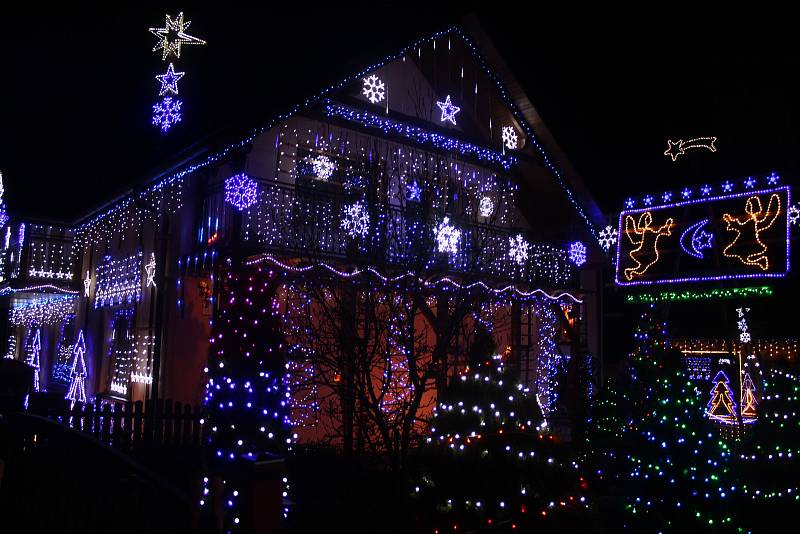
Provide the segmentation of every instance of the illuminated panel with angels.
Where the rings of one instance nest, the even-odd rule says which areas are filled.
[[[791,190],[785,186],[717,196],[702,196],[676,202],[623,211],[619,218],[615,282],[619,286],[785,277],[790,269],[790,221],[787,215],[791,202]]]

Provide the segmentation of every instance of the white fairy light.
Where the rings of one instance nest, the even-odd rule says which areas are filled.
[[[340,225],[350,236],[354,238],[366,236],[369,230],[369,214],[364,204],[360,201],[343,206],[343,213]]]
[[[493,214],[494,210],[494,203],[490,196],[483,196],[480,201],[479,206],[479,212],[481,217],[489,217]]]
[[[528,258],[529,244],[520,233],[514,237],[509,237],[509,257],[519,265],[523,265]]]
[[[438,252],[454,254],[458,253],[458,248],[461,237],[461,231],[450,224],[449,217],[444,217],[441,223],[435,228],[434,232],[437,243]]]
[[[333,174],[336,169],[336,165],[335,162],[325,155],[318,155],[311,160],[311,162],[314,174],[319,180],[327,181]]]

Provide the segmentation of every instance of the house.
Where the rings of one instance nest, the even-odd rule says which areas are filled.
[[[466,368],[477,330],[486,330],[535,394],[547,417],[570,411],[558,398],[562,376],[590,388],[602,357],[600,293],[604,258],[596,240],[605,221],[580,178],[478,23],[468,19],[460,26],[426,37],[334,84],[312,99],[226,144],[220,139],[207,140],[192,156],[70,224],[14,219],[3,226],[1,299],[10,319],[0,337],[3,353],[36,366],[40,389],[84,400],[72,385],[79,379],[87,396],[112,401],[166,398],[197,404],[206,392],[209,344],[225,273],[267,268],[282,280],[276,299],[287,347],[293,421],[303,439],[352,443],[367,440],[369,422],[359,422],[357,401],[342,402],[341,383],[360,388],[389,418],[412,413],[416,420],[434,405],[436,391]],[[342,361],[370,357],[368,377],[358,386]],[[426,388],[409,409],[409,391]]]

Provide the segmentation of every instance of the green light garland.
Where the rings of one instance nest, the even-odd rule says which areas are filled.
[[[694,290],[672,291],[664,291],[653,293],[630,294],[626,296],[626,302],[630,304],[641,303],[670,302],[721,299],[746,298],[751,297],[768,297],[774,294],[772,286],[758,286],[756,287],[724,288],[717,288],[699,291]]]

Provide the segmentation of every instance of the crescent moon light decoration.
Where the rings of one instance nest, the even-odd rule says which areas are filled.
[[[681,235],[680,240],[680,245],[684,252],[698,259],[703,259],[704,256],[702,250],[713,247],[713,234],[702,229],[709,221],[709,219],[704,219],[686,228]],[[687,247],[685,237],[690,234]]]

